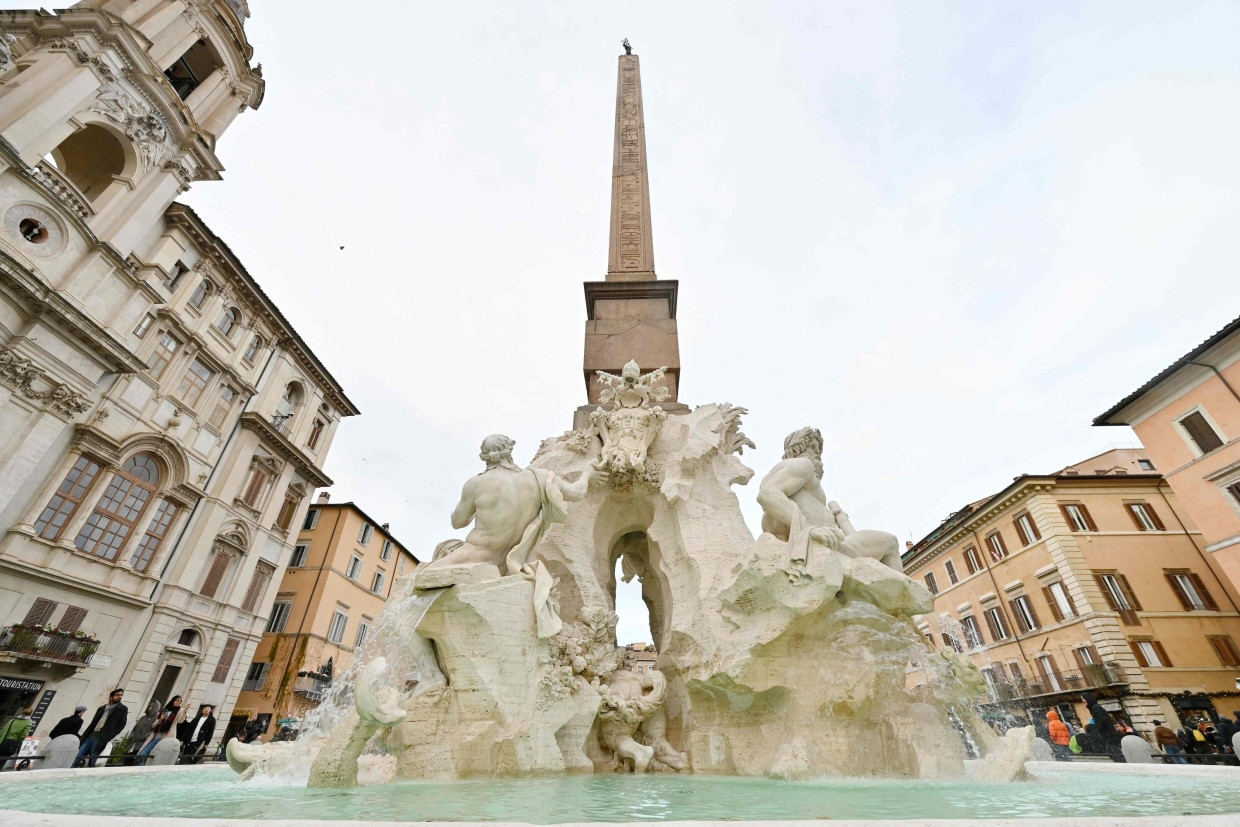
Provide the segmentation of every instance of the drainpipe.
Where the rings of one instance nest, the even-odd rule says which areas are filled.
[[[1212,371],[1228,390],[1235,399],[1240,403],[1240,395],[1219,370],[1214,366],[1206,363],[1190,360],[1188,364],[1207,368]]]
[[[1210,561],[1206,554],[1191,537],[1186,527],[1160,486],[1158,492],[1168,510],[1175,518],[1178,525],[1206,565],[1208,571],[1213,575],[1226,596],[1234,611],[1240,612],[1239,608],[1226,585],[1210,565]]]

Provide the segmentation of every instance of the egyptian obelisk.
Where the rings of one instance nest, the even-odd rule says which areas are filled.
[[[575,426],[584,425],[589,412],[597,403],[602,387],[596,380],[597,369],[617,374],[629,360],[636,360],[644,372],[667,365],[666,385],[672,394],[662,407],[672,413],[687,409],[678,402],[680,369],[676,313],[678,281],[658,279],[655,272],[649,187],[639,57],[628,52],[619,56],[613,159],[608,269],[604,280],[584,282],[587,316],[583,367],[588,403],[577,411]]]

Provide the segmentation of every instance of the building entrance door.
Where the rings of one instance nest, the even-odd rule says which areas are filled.
[[[0,676],[0,722],[18,714],[28,706],[33,706],[37,694],[44,685],[44,681],[24,679],[6,676]]]
[[[167,665],[164,669],[149,700],[157,700],[165,707],[169,700],[173,697],[176,684],[181,672],[181,666]]]

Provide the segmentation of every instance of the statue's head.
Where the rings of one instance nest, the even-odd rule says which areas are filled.
[[[505,435],[499,434],[493,434],[486,437],[481,444],[480,457],[487,465],[488,470],[497,467],[503,467],[516,470],[516,466],[512,459],[512,451],[515,446],[515,440]]]
[[[793,432],[785,439],[783,459],[802,457],[810,459],[813,463],[816,476],[821,480],[823,473],[821,458],[823,443],[821,432],[815,428],[807,426]]]

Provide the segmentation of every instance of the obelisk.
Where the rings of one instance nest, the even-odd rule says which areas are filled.
[[[672,395],[662,406],[671,413],[686,409],[678,400],[680,370],[676,312],[678,281],[657,279],[655,274],[644,118],[638,56],[627,53],[619,56],[614,142],[608,268],[604,281],[584,282],[587,313],[583,369],[589,404],[579,409],[574,424],[583,425],[590,409],[597,405],[602,386],[596,381],[596,370],[619,374],[627,361],[636,360],[644,372],[667,365],[666,384]]]

